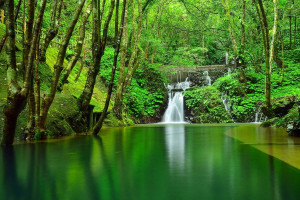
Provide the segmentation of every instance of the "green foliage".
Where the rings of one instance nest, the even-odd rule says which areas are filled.
[[[166,90],[164,84],[166,81],[166,77],[157,69],[157,65],[151,65],[144,63],[136,72],[132,81],[131,85],[128,90],[126,94],[124,99],[124,103],[129,114],[136,119],[140,121],[144,121],[148,117],[152,117],[158,113],[159,109],[163,103],[164,98],[165,100]]]
[[[225,109],[221,100],[221,94],[217,89],[216,87],[212,86],[206,86],[208,87],[193,88],[193,90],[189,90],[185,91],[184,96],[185,94],[185,100],[186,104],[188,107],[196,117],[196,122],[201,123],[221,123],[232,122],[230,115]]]

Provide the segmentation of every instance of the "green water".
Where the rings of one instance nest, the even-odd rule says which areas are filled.
[[[180,199],[184,200],[203,199],[265,199],[299,199],[300,185],[300,170],[294,168],[279,160],[261,152],[226,135],[223,133],[233,130],[234,126],[159,125],[158,125],[123,128],[117,128],[105,129],[100,137],[84,136],[58,142],[15,145],[13,148],[0,148],[0,199],[36,199],[40,200],[47,199],[98,199],[151,200],[170,199],[175,200]]]

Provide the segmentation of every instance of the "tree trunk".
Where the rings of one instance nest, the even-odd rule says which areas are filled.
[[[62,88],[65,83],[67,83],[67,80],[69,76],[77,62],[81,55],[82,49],[84,43],[85,35],[85,30],[86,24],[91,12],[92,7],[89,5],[86,10],[85,14],[83,15],[79,29],[79,37],[77,43],[76,48],[70,62],[69,63],[62,76],[62,80],[61,82],[58,90],[62,91]]]
[[[120,119],[122,118],[122,91],[125,77],[124,72],[125,74],[125,64],[127,51],[128,39],[128,6],[125,10],[124,15],[124,23],[122,37],[122,46],[120,50],[121,54],[120,63],[120,70],[119,75],[118,82],[115,99],[115,103],[113,109],[114,112],[117,118]]]
[[[138,51],[138,47],[140,40],[142,28],[142,10],[141,1],[139,0],[138,3],[139,18],[138,23],[138,28],[133,28],[133,40],[134,42],[133,49],[128,65],[127,71],[128,72],[124,73],[125,65],[125,60],[127,52],[126,49],[121,49],[121,53],[122,53],[121,57],[120,66],[120,73],[118,83],[114,108],[114,112],[117,118],[122,119],[122,105],[124,94],[125,96],[126,87],[128,87],[131,82],[131,80],[136,68],[135,64],[136,62]],[[127,33],[126,36],[123,36],[123,44],[122,48],[127,48],[127,41],[125,41],[127,36]],[[135,17],[133,13],[133,20],[131,21],[136,22]],[[124,23],[124,33],[125,31],[125,27],[126,25]],[[122,72],[122,76],[120,78],[120,76]]]
[[[28,59],[30,48],[33,32],[34,15],[35,5],[34,0],[29,0],[28,3],[28,12],[27,16],[28,16],[26,23],[26,29],[24,33],[23,53],[23,65],[24,79],[25,77],[25,69],[28,63]]]
[[[20,87],[17,80],[16,60],[15,47],[15,40],[14,11],[13,13],[14,5],[14,0],[6,0],[6,4],[7,18],[6,22],[7,48],[7,74],[8,90],[8,94],[7,103],[4,108],[4,123],[3,134],[1,144],[4,145],[12,145],[14,138],[17,119],[20,113],[24,108],[26,104],[26,101],[29,90],[31,79],[32,62],[28,62],[26,69],[26,73],[23,88]],[[40,8],[38,13],[33,35],[32,44],[30,49],[29,58],[32,58],[32,51],[35,50],[38,34],[41,28],[44,12],[47,0],[42,0],[40,3]],[[28,60],[31,61],[31,59]]]
[[[46,33],[45,39],[40,51],[40,60],[41,62],[45,62],[46,60],[46,52],[48,48],[51,41],[55,38],[58,33],[60,22],[59,24],[60,19],[62,6],[62,1],[64,0],[54,0],[52,4],[50,22],[50,28]]]
[[[85,0],[81,0],[83,1],[79,1],[78,6],[76,10],[72,20],[67,30],[63,40],[62,45],[59,51],[57,58],[56,63],[54,66],[54,71],[51,84],[50,92],[42,99],[42,103],[40,119],[40,127],[41,133],[44,133],[46,129],[46,123],[48,112],[53,101],[57,90],[57,87],[60,75],[63,68],[63,64],[67,48],[74,29],[80,15],[80,14],[85,2]]]
[[[269,118],[272,116],[271,103],[271,75],[270,56],[270,49],[269,36],[269,32],[267,20],[263,5],[262,0],[258,0],[259,8],[255,2],[255,4],[258,15],[259,16],[262,29],[264,43],[265,57],[265,65],[266,63],[265,74],[266,78],[265,79],[265,97],[267,112],[267,114]]]
[[[121,19],[120,30],[118,30],[118,21],[116,20],[115,25],[115,48],[113,64],[112,69],[111,77],[110,82],[108,87],[108,91],[104,108],[101,114],[100,118],[96,124],[93,130],[93,134],[96,135],[97,135],[100,130],[101,130],[104,120],[106,116],[110,101],[112,93],[113,86],[115,75],[116,70],[117,66],[117,61],[120,49],[120,44],[122,39],[123,29],[125,19],[125,11],[128,10],[128,3],[124,0],[123,3],[123,10]],[[118,19],[119,1],[120,0],[117,0],[116,11],[116,18],[117,20]]]
[[[268,73],[271,73],[272,65],[274,57],[274,52],[276,40],[277,31],[278,23],[278,0],[273,0],[274,4],[274,22],[272,34],[272,38],[270,46],[270,61],[269,59],[270,67],[270,72]]]
[[[34,135],[35,121],[36,112],[35,107],[34,87],[33,80],[33,75],[32,78],[30,86],[28,101],[29,111],[29,121],[27,127],[26,133],[26,137],[30,138]]]
[[[39,58],[40,52],[38,47],[36,50],[36,54],[35,71],[35,85],[34,89],[35,107],[35,113],[36,111],[35,118],[35,135],[40,135],[40,100],[40,83],[41,81],[39,75]]]
[[[81,64],[76,77],[74,81],[75,81],[76,83],[79,78],[81,74],[82,70],[83,69],[86,58],[86,43],[84,47],[82,48],[84,48],[83,52],[84,50],[83,57],[81,60]]]
[[[15,16],[14,20],[16,23],[16,19],[17,20],[20,9],[20,8],[22,1],[23,0],[19,0],[15,10]],[[0,54],[4,46],[6,39],[6,35],[4,35],[0,43]],[[3,11],[3,16],[1,16],[1,17],[4,23],[4,13]],[[4,5],[4,0],[3,3]]]
[[[94,6],[97,6],[99,12],[100,8],[99,10],[100,4],[99,6],[97,2],[94,2],[93,13],[93,48],[92,46],[93,52],[93,61],[92,66],[89,67],[86,83],[83,91],[78,100],[78,104],[81,111],[87,116],[88,109],[93,93],[94,88],[96,81],[96,79],[100,69],[100,65],[101,59],[104,53],[106,45],[108,30],[109,26],[112,16],[114,8],[115,0],[111,0],[111,3],[107,18],[104,24],[102,36],[102,40],[101,38],[100,27],[101,22],[100,21],[100,17],[101,13],[97,13],[95,9],[96,7]]]
[[[7,102],[4,108],[4,125],[2,138],[1,145],[12,145],[14,138],[17,119],[22,109],[20,107],[25,105],[18,105],[20,99],[24,98],[20,93],[21,88],[18,84],[17,79],[16,63],[15,44],[15,39],[14,6],[14,0],[5,0],[6,16],[6,32],[7,40],[6,44],[7,62],[7,75],[8,91],[8,95]]]
[[[241,29],[241,51],[239,57],[240,62],[241,60],[241,64],[239,66],[239,81],[242,83],[247,84],[247,79],[245,73],[245,69],[246,65],[244,57],[245,51],[245,25],[246,7],[246,0],[243,0],[242,11]]]

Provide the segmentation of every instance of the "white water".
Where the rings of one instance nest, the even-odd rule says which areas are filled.
[[[254,123],[259,123],[263,122],[267,120],[267,118],[263,113],[261,110],[261,107],[258,107],[260,108],[256,111],[255,115],[255,119]]]
[[[227,76],[230,76],[231,74],[231,69],[229,67],[228,70]]]
[[[227,111],[231,110],[230,109],[229,104],[229,100],[228,100],[226,95],[222,95],[221,97],[221,101],[222,100],[226,110]]]
[[[205,76],[208,87],[209,86],[211,85],[211,79],[208,73],[208,71],[204,71],[203,74]]]
[[[228,56],[229,58],[228,52],[226,52],[225,57],[225,64],[228,65]]]
[[[176,84],[171,85],[167,85],[168,93],[168,98],[169,98],[167,110],[165,111],[162,122],[165,123],[184,123],[184,99],[183,92],[190,87],[190,82],[187,77],[186,80],[184,82],[180,82]],[[174,89],[179,90],[181,91],[173,91]]]

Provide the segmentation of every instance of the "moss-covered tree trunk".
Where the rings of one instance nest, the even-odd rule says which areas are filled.
[[[118,119],[121,119],[122,117],[122,93],[123,85],[125,77],[125,70],[126,58],[128,42],[128,6],[126,10],[125,8],[124,19],[124,23],[122,37],[122,46],[120,50],[121,54],[120,63],[120,68],[118,82],[115,99],[115,103],[113,109],[114,113]]]
[[[126,73],[125,72],[125,61],[127,53],[127,26],[125,32],[125,28],[126,24],[124,24],[124,30],[123,34],[126,32],[126,35],[123,35],[123,47],[122,45],[121,51],[120,72],[118,81],[118,85],[116,93],[115,104],[113,109],[115,114],[117,118],[122,119],[122,104],[123,100],[126,90],[126,88],[130,86],[131,80],[136,69],[137,65],[138,50],[138,46],[140,41],[142,28],[142,10],[141,1],[139,0],[138,3],[139,18],[138,21],[138,27],[133,26],[133,50],[128,63],[128,67]],[[136,18],[133,11],[132,14],[132,21],[135,22]],[[132,2],[133,8],[134,10],[134,2]]]
[[[128,9],[128,3],[124,0],[123,3],[123,10],[121,20],[120,28],[118,28],[118,21],[119,20],[115,20],[115,47],[114,58],[112,68],[111,76],[106,99],[104,108],[98,121],[94,127],[93,132],[94,136],[95,134],[96,136],[101,129],[105,118],[107,113],[108,108],[110,103],[112,92],[113,87],[114,83],[115,74],[117,66],[117,61],[120,49],[120,44],[122,39],[123,29],[125,19],[125,13]],[[116,19],[118,19],[119,15],[118,13],[119,11],[119,0],[117,0],[116,9]]]
[[[86,24],[90,15],[92,7],[93,6],[89,5],[86,10],[83,16],[82,15],[81,23],[79,29],[79,35],[76,47],[73,55],[70,62],[69,62],[67,67],[64,71],[62,77],[61,84],[60,82],[59,90],[62,90],[63,85],[68,82],[67,81],[67,80],[73,69],[79,59],[81,55],[82,49],[84,43],[85,35]]]
[[[266,64],[265,73],[265,99],[266,103],[267,113],[266,113],[269,118],[273,115],[271,107],[271,69],[274,56],[274,52],[275,40],[277,31],[278,9],[278,0],[274,0],[274,20],[273,33],[272,37],[271,46],[270,47],[269,30],[267,20],[267,18],[262,0],[258,0],[258,6],[257,4],[255,0],[254,0],[255,6],[260,20],[263,36],[264,43],[265,57],[265,66]]]
[[[102,39],[101,36],[101,23],[102,17],[101,17],[104,11],[104,6],[103,6],[101,12],[100,9],[100,2],[95,0],[93,2],[93,44],[92,49],[93,53],[93,60],[92,64],[89,68],[87,78],[84,89],[80,96],[78,101],[78,105],[83,114],[87,116],[88,108],[89,107],[93,92],[96,81],[96,79],[100,69],[100,62],[105,50],[107,39],[108,30],[112,16],[114,8],[115,0],[111,0],[111,3],[106,20],[104,24],[102,35]],[[104,5],[104,1],[103,3],[102,5]]]
[[[3,134],[1,144],[4,145],[12,145],[14,138],[17,119],[21,111],[24,109],[31,84],[33,59],[36,46],[43,19],[45,7],[46,7],[46,0],[41,1],[35,24],[28,58],[28,62],[26,66],[26,70],[23,83],[23,88],[18,84],[17,77],[15,46],[14,5],[14,0],[6,0],[6,8],[7,18],[6,22],[7,48],[7,73],[8,93],[7,102],[4,108],[4,123]]]
[[[85,0],[83,0],[78,2],[78,5],[73,17],[68,27],[62,42],[62,44],[57,57],[56,63],[54,66],[54,71],[51,84],[50,91],[48,94],[43,97],[42,102],[40,118],[40,129],[41,133],[44,133],[46,129],[46,123],[48,112],[56,94],[59,78],[61,73],[63,69],[63,65],[66,52],[71,37],[73,33],[73,31],[77,22],[83,7],[85,3]]]

